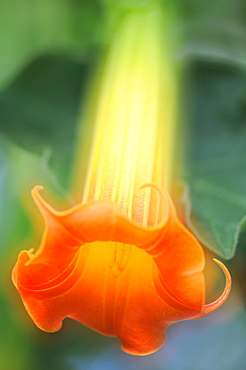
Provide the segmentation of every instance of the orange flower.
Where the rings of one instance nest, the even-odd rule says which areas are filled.
[[[219,262],[227,278],[226,287],[221,297],[214,303],[204,306],[204,278],[202,272],[204,265],[204,258],[202,249],[197,241],[178,220],[171,200],[167,194],[162,195],[166,208],[165,214],[160,224],[155,227],[142,227],[122,215],[115,203],[104,201],[90,202],[86,204],[80,204],[66,211],[58,212],[45,202],[38,193],[39,187],[33,189],[33,197],[45,220],[46,228],[41,246],[35,254],[30,250],[21,252],[13,274],[13,279],[28,312],[38,327],[45,331],[52,332],[59,330],[65,317],[73,318],[106,335],[118,336],[125,351],[132,354],[144,355],[156,351],[165,341],[164,329],[172,323],[182,320],[202,317],[219,307],[226,299],[230,290],[230,276],[226,268]],[[112,275],[109,265],[114,242],[124,243],[120,262],[123,272],[118,276]]]
[[[202,317],[219,307],[228,297],[231,283],[230,274],[222,263],[218,261],[227,278],[226,287],[220,298],[212,304],[204,305],[205,288],[203,272],[204,262],[203,250],[197,240],[179,221],[169,193],[172,176],[175,98],[175,84],[166,52],[163,58],[160,27],[162,23],[159,9],[151,9],[145,12],[134,13],[125,19],[112,46],[104,72],[96,109],[94,141],[85,189],[83,202],[65,211],[57,211],[44,201],[38,192],[42,187],[33,188],[33,197],[45,221],[45,231],[39,250],[22,251],[13,272],[13,281],[20,294],[28,312],[38,327],[51,333],[60,329],[64,318],[70,317],[106,335],[117,336],[121,340],[124,351],[132,354],[145,355],[156,351],[165,341],[165,330],[170,324],[182,320]]]

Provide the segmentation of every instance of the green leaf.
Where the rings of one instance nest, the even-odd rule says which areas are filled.
[[[64,57],[50,56],[46,55],[36,60],[28,66],[14,83],[9,86],[5,91],[0,94],[0,130],[12,140],[27,150],[37,153],[43,156],[50,157],[50,163],[56,174],[60,182],[65,186],[69,186],[69,176],[73,154],[73,148],[76,137],[76,126],[80,105],[80,99],[81,91],[86,82],[86,78],[88,71],[88,67],[77,63]]]
[[[246,64],[246,2],[243,0],[209,0],[205,1],[195,0],[178,0],[177,4],[182,11],[181,24],[181,34],[182,42],[178,51],[179,57],[185,56],[192,59],[221,61],[245,68]]]
[[[31,213],[38,214],[37,208],[31,197],[31,189],[36,185],[42,185],[46,190],[46,197],[51,195],[54,203],[56,198],[63,202],[67,202],[70,206],[73,203],[71,197],[61,185],[53,173],[50,169],[45,157],[28,152],[8,141],[4,138],[0,136],[0,216],[1,232],[0,255],[0,264],[12,250],[20,251],[20,243],[28,240],[32,235],[33,231],[33,227],[35,216]],[[36,246],[34,241],[34,248]]]
[[[224,258],[231,258],[234,254],[240,231],[244,227],[246,220],[246,97],[245,93],[246,79],[246,74],[238,70],[217,64],[198,63],[192,69],[191,75],[190,116],[192,123],[190,129],[191,137],[188,156],[188,170],[186,178],[189,184],[192,212],[190,216],[190,225],[206,246]]]
[[[39,55],[51,51],[66,54],[79,60],[83,60],[88,57],[92,44],[97,42],[100,37],[100,29],[103,18],[97,1],[85,0],[34,0],[1,0],[0,25],[0,49],[1,53],[0,66],[0,89],[6,86],[19,72],[28,63]]]

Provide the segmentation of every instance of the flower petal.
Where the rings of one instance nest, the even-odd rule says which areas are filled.
[[[200,245],[190,233],[179,221],[170,197],[155,186],[153,186],[161,195],[165,208],[163,218],[157,226],[143,227],[123,216],[117,205],[111,202],[101,201],[80,204],[66,211],[58,212],[42,199],[38,192],[42,187],[33,188],[33,197],[45,220],[45,232],[40,246],[36,253],[29,251],[22,251],[13,272],[13,281],[20,293],[27,310],[37,326],[46,331],[55,331],[60,329],[63,318],[70,317],[106,335],[118,336],[125,351],[134,354],[148,354],[157,350],[165,341],[165,328],[173,322],[200,316],[203,311],[204,305],[204,281],[202,271],[204,264],[204,256]]]

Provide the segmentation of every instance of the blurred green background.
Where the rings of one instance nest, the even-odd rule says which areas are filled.
[[[201,320],[181,323],[169,328],[166,345],[155,354],[142,358],[130,356],[120,351],[118,339],[104,337],[71,320],[65,320],[62,330],[54,334],[44,333],[37,329],[28,316],[11,281],[11,272],[20,250],[30,247],[29,240],[39,243],[42,228],[32,224],[32,211],[37,218],[30,196],[30,189],[37,184],[45,185],[56,199],[70,199],[69,189],[78,128],[83,111],[86,88],[101,56],[106,51],[112,37],[119,14],[134,6],[137,12],[155,0],[122,0],[117,2],[111,0],[0,0],[0,252],[1,276],[0,299],[0,368],[6,370],[56,369],[121,370],[125,369],[182,370],[226,370],[246,368],[246,314],[245,310],[246,284],[246,129],[246,0],[185,0],[161,1],[164,10],[170,14],[170,25],[169,34],[162,37],[172,37],[176,46],[173,62],[183,71],[180,86],[180,125],[186,124],[186,149],[184,159],[183,179],[189,187],[191,209],[187,222],[211,251],[207,258],[218,255],[220,259],[227,259],[226,263],[232,273],[233,289],[230,298],[223,307],[208,317]],[[218,281],[218,294],[224,281]]]

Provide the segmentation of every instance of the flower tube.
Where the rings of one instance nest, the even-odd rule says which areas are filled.
[[[106,335],[119,337],[123,350],[131,354],[144,355],[155,352],[165,341],[165,329],[171,324],[182,320],[202,317],[219,307],[227,298],[231,286],[230,274],[222,263],[217,261],[227,277],[226,287],[220,298],[210,305],[204,305],[205,289],[203,272],[204,264],[204,255],[200,244],[178,219],[170,194],[174,171],[175,113],[177,103],[175,74],[170,61],[169,45],[162,40],[163,19],[160,7],[150,8],[140,11],[130,12],[124,16],[114,38],[106,61],[98,90],[94,120],[95,127],[89,165],[82,202],[66,211],[57,211],[39,195],[40,185],[34,188],[33,197],[45,221],[45,229],[41,244],[37,251],[22,251],[13,272],[13,280],[26,308],[36,325],[43,330],[53,332],[61,329],[63,318],[70,317]]]

